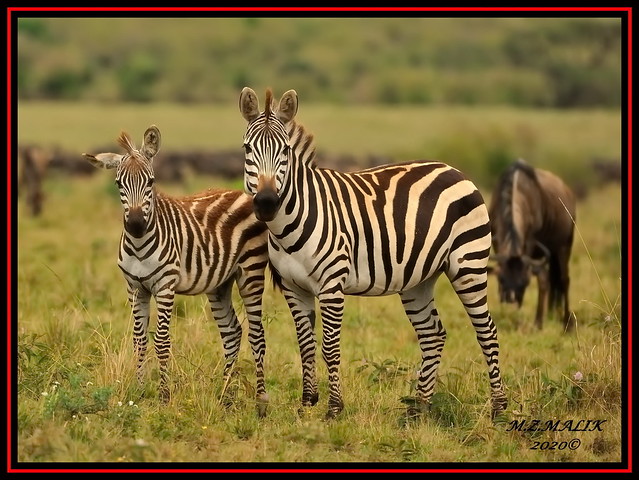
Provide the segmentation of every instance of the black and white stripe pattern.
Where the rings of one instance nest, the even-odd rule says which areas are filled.
[[[268,262],[266,225],[254,216],[251,196],[236,190],[211,189],[191,196],[174,198],[155,190],[152,161],[160,147],[160,131],[153,125],[145,133],[143,146],[137,150],[127,133],[120,134],[119,141],[126,154],[104,153],[85,156],[93,165],[104,168],[116,168],[116,179],[124,212],[124,227],[121,238],[118,262],[126,280],[134,318],[133,342],[138,356],[137,377],[142,380],[144,359],[146,351],[151,297],[156,299],[158,318],[154,343],[160,367],[160,396],[164,402],[170,399],[167,372],[170,350],[169,324],[176,294],[191,295],[206,294],[222,338],[226,362],[224,372],[227,381],[240,348],[242,329],[232,304],[232,289],[235,282],[243,301],[249,326],[249,336],[257,371],[256,390],[260,415],[265,413],[267,398],[264,382],[263,364],[266,347],[261,319],[265,269]]]
[[[315,360],[315,300],[317,296],[322,320],[322,355],[328,369],[329,381],[328,418],[337,415],[343,408],[340,380],[340,333],[345,295],[377,296],[399,293],[407,316],[415,329],[422,354],[421,370],[417,386],[418,411],[427,407],[435,387],[437,370],[446,335],[434,302],[435,283],[441,272],[447,276],[469,315],[488,366],[494,415],[504,410],[507,404],[500,375],[497,333],[487,305],[487,266],[491,244],[489,217],[482,197],[475,185],[457,170],[443,163],[419,161],[388,165],[350,173],[318,168],[313,161],[314,153],[313,138],[294,118],[297,111],[297,93],[292,90],[285,93],[278,104],[273,101],[271,91],[267,90],[265,111],[260,113],[257,95],[247,86],[240,95],[240,111],[249,124],[244,137],[246,192],[254,196],[255,215],[268,224],[270,262],[294,318],[301,355],[303,374],[302,405],[314,405],[318,400]]]

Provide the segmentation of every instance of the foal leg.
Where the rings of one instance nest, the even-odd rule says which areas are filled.
[[[134,351],[137,356],[136,376],[139,384],[143,385],[144,369],[144,365],[147,348],[147,339],[150,310],[150,300],[151,296],[150,292],[129,285],[127,290],[134,320],[133,331],[133,341]]]
[[[263,276],[246,277],[242,276],[238,280],[238,287],[240,295],[242,298],[249,326],[248,338],[252,351],[256,368],[256,400],[258,416],[261,417],[265,416],[269,400],[265,387],[264,370],[264,360],[266,349],[265,335],[262,320],[262,299],[264,288],[264,281]]]
[[[158,315],[158,320],[154,340],[154,344],[159,363],[160,382],[159,391],[160,400],[164,403],[168,403],[170,399],[170,390],[168,384],[168,365],[170,358],[171,348],[171,344],[169,328],[174,302],[175,294],[171,281],[155,295]]]
[[[223,390],[223,397],[229,384],[233,367],[237,358],[240,347],[242,334],[242,330],[234,309],[232,305],[232,282],[230,281],[219,287],[216,291],[207,294],[212,314],[217,324],[222,341],[224,350],[225,364],[223,372],[224,385]]]

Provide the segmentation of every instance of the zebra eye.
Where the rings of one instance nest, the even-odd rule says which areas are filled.
[[[248,154],[252,153],[252,149],[248,144],[244,144],[244,148],[247,155]]]
[[[119,190],[122,186],[122,185],[119,179],[117,179],[116,178],[115,183]]]
[[[152,177],[148,179],[147,184],[149,187],[153,185],[154,183],[154,178]]]
[[[283,155],[284,155],[288,156],[290,151],[290,147],[291,146],[287,145],[283,148]]]

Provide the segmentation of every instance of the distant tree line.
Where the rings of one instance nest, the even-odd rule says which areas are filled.
[[[622,104],[623,54],[622,24],[619,18],[161,18],[24,18],[18,19],[15,79],[18,99],[88,100],[142,102],[229,102],[246,84],[255,88],[273,87],[277,95],[292,87],[304,94],[305,101],[398,104],[505,104],[530,107],[566,108],[585,107],[618,107]]]

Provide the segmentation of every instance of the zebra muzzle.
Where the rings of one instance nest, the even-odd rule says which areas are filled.
[[[273,220],[280,206],[280,199],[276,192],[269,188],[267,188],[260,191],[254,196],[253,201],[254,212],[259,221],[269,221]]]
[[[132,208],[129,212],[125,220],[124,225],[126,231],[132,236],[136,238],[141,238],[146,231],[146,221],[144,217],[144,214],[141,208]]]

